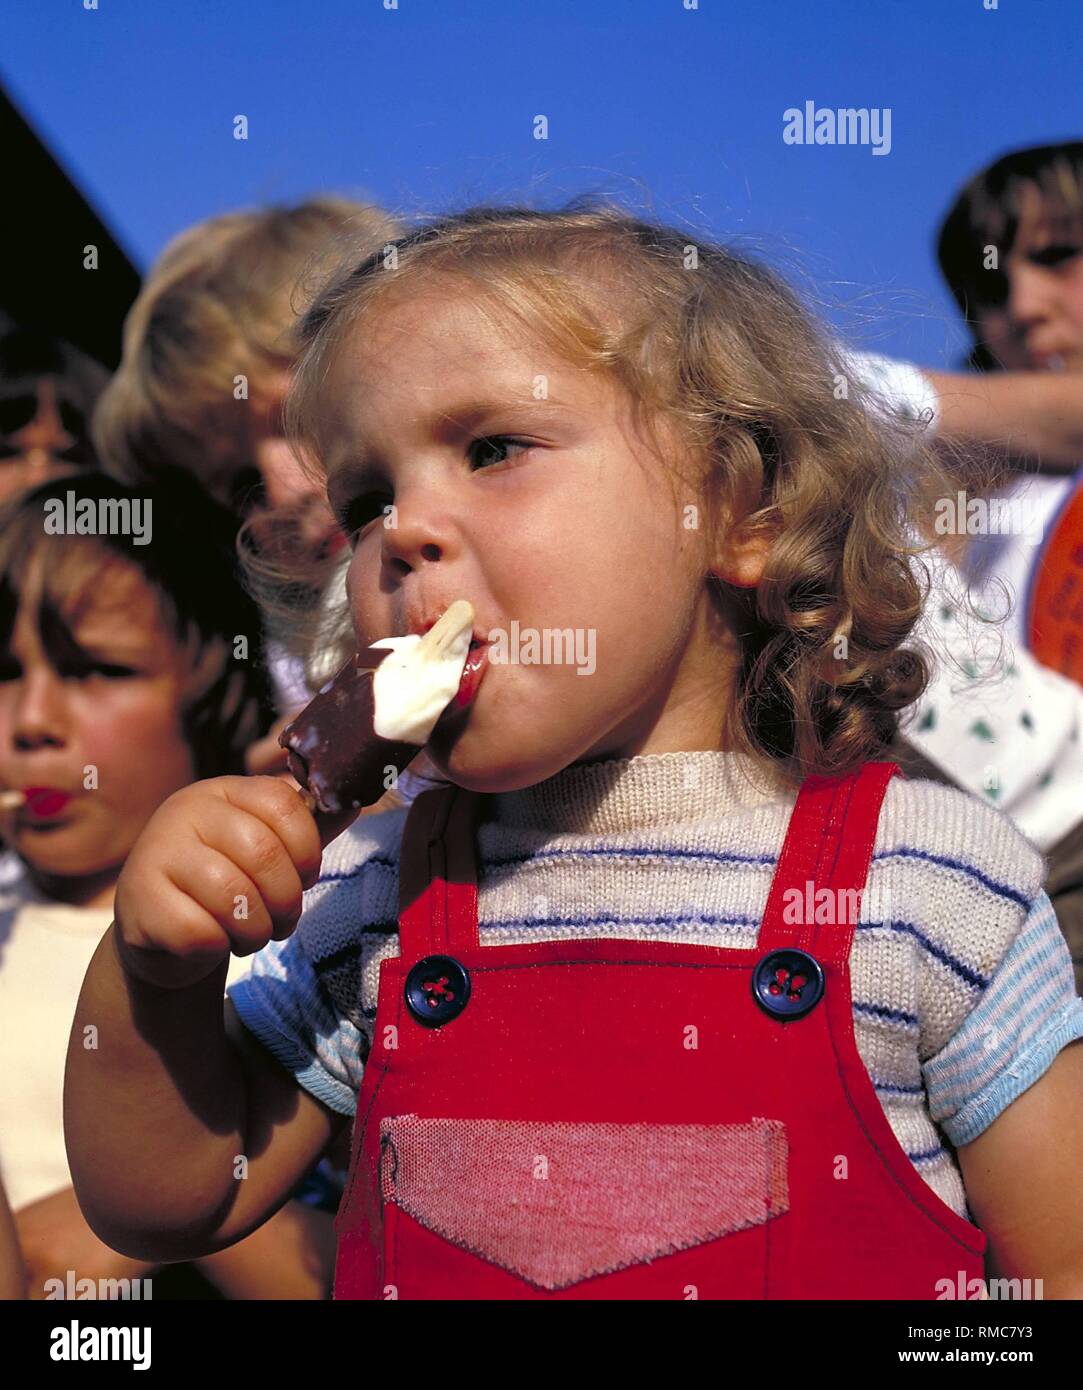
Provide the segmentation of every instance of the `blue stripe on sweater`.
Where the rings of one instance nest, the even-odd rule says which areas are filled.
[[[965,964],[928,937],[916,924],[892,920],[868,923],[858,922],[857,931],[886,930],[910,936],[928,953],[947,967],[961,979],[969,985],[982,991],[988,986],[989,978]]]
[[[1021,906],[1029,907],[1031,900],[1026,894],[1007,884],[1000,883],[990,877],[976,867],[954,857],[935,854],[929,851],[903,846],[899,846],[892,850],[881,851],[873,855],[873,861],[895,858],[910,858],[957,870],[975,879],[984,887],[997,896],[1002,897]]]
[[[753,930],[759,927],[760,919],[743,914],[717,915],[701,913],[694,916],[639,918],[616,917],[612,915],[587,918],[580,915],[500,919],[479,922],[479,936],[501,929],[544,930],[554,927],[575,927],[583,929],[583,936],[588,937],[591,927],[648,928],[671,932],[703,926],[715,928],[725,927]],[[971,987],[984,990],[988,983],[987,979],[928,938],[915,924],[888,921],[858,924],[858,931],[887,930],[910,936],[930,955],[944,965]],[[362,941],[349,942],[332,953],[314,960],[314,966],[319,972],[333,969],[363,949]],[[383,921],[375,924],[357,923],[357,931],[371,935],[390,935],[397,930],[397,921]],[[917,1022],[912,1016],[887,1009],[875,1009],[881,1016],[909,1024]],[[854,1005],[871,1011],[874,1007]]]
[[[526,854],[487,859],[483,866],[486,871],[568,858],[596,858],[610,861],[641,858],[765,867],[777,867],[779,854],[752,855],[735,852],[684,849],[677,847],[619,847],[596,845],[577,848],[547,848]],[[1022,906],[1029,906],[1030,900],[1027,895],[1008,884],[998,882],[975,866],[955,857],[906,846],[898,846],[893,849],[879,851],[873,855],[872,863],[895,858],[913,859],[958,871],[973,879],[992,894]],[[358,866],[342,872],[332,871],[321,876],[319,883],[341,882],[360,876],[371,866],[388,871],[397,871],[398,859],[384,855],[374,855]]]
[[[776,854],[749,855],[736,852],[687,849],[676,847],[618,847],[600,845],[577,848],[545,848],[532,853],[485,860],[486,869],[520,866],[530,863],[540,863],[550,859],[595,857],[604,859],[641,858],[776,867],[780,856]],[[989,892],[1019,905],[1027,906],[1030,900],[1025,894],[1010,885],[998,882],[978,868],[956,857],[898,845],[895,849],[879,851],[873,855],[873,862],[897,858],[909,858],[952,869],[971,877]]]
[[[873,1077],[873,1083],[876,1091],[888,1094],[923,1096],[925,1092],[922,1085],[907,1086],[877,1081]]]
[[[683,860],[724,864],[750,864],[760,866],[776,866],[779,854],[750,855],[736,852],[687,849],[676,847],[629,846],[616,847],[603,845],[574,848],[547,848],[525,854],[489,858],[485,860],[486,869],[502,868],[551,859],[596,857],[609,859],[640,858]]]
[[[324,883],[341,882],[358,877],[372,867],[398,873],[398,857],[393,858],[382,855],[374,855],[352,869],[340,872],[332,871],[321,874],[315,889]]]
[[[904,1011],[883,1006],[865,1003],[854,1000],[853,1005],[854,1011],[893,1022],[898,1022],[909,1028],[918,1028],[918,1020],[916,1016]]]
[[[526,929],[573,926],[589,928],[598,926],[635,927],[653,927],[669,930],[705,925],[713,927],[737,927],[751,930],[759,927],[760,919],[743,914],[717,915],[697,912],[693,915],[648,918],[624,917],[611,914],[592,917],[582,915],[496,919],[489,921],[479,921],[479,934],[489,930],[513,928]]]
[[[942,1145],[937,1144],[934,1148],[918,1152],[905,1151],[907,1158],[916,1163],[923,1162],[927,1162],[938,1158],[946,1152]]]

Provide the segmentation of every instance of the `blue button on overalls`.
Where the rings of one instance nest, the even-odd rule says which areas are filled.
[[[825,979],[822,967],[812,956],[802,950],[786,948],[769,952],[757,964],[752,973],[752,991],[756,1000],[767,1013],[782,1020],[798,1019],[808,1014],[820,1000],[824,991]]]
[[[470,980],[468,971],[451,956],[431,955],[420,959],[409,972],[405,984],[405,1000],[410,1011],[419,1022],[428,1026],[437,1026],[456,1018],[465,1007],[470,995]]]

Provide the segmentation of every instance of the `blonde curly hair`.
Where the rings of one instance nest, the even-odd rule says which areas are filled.
[[[124,323],[122,363],[99,402],[92,422],[95,447],[105,469],[123,482],[137,486],[179,471],[194,476],[218,502],[244,512],[246,494],[259,485],[253,458],[254,422],[266,407],[271,379],[290,370],[297,348],[296,321],[340,256],[342,243],[372,251],[402,229],[380,208],[327,194],[292,205],[240,210],[211,217],[177,234],[154,264]]]
[[[318,295],[299,324],[300,354],[285,412],[287,436],[312,467],[321,457],[321,395],[328,361],[383,300],[450,276],[483,309],[516,321],[580,368],[609,373],[625,387],[644,425],[668,421],[688,443],[712,532],[738,523],[771,542],[761,583],[749,591],[713,579],[713,596],[736,637],[740,656],[735,690],[723,713],[726,743],[794,785],[811,773],[841,774],[881,755],[898,730],[900,712],[924,691],[930,672],[920,645],[906,646],[928,596],[916,557],[931,547],[935,499],[955,492],[959,476],[921,440],[921,426],[889,425],[854,377],[846,356],[776,272],[744,256],[591,197],[552,211],[513,207],[481,207],[427,221],[386,249],[349,264]]]

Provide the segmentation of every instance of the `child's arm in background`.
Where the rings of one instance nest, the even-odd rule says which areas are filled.
[[[1041,1279],[1044,1299],[1083,1299],[1083,1038],[1064,1047],[1046,1073],[1006,1108],[1002,1114],[972,1142],[956,1150],[973,1219],[988,1237],[987,1278]]]
[[[223,995],[230,949],[243,956],[291,933],[300,914],[302,888],[316,880],[321,854],[317,826],[295,791],[278,779],[228,777],[189,786],[168,799],[152,818],[130,854],[116,891],[116,921],[102,939],[84,979],[69,1045],[65,1083],[65,1133],[74,1188],[86,1220],[100,1238],[123,1254],[158,1262],[198,1258],[224,1248],[251,1232],[277,1209],[345,1122],[310,1095],[249,1036]],[[246,915],[234,916],[236,899],[244,898]]]
[[[1005,447],[1014,461],[1025,461],[1047,473],[1062,474],[1074,472],[1083,460],[1083,379],[1079,373],[1022,372],[982,372],[948,373],[921,369],[937,391],[938,432],[945,437]]]
[[[337,1244],[331,1212],[291,1200],[247,1238],[196,1262],[196,1267],[226,1298],[247,1301],[315,1300],[327,1298],[332,1288]]]
[[[226,1298],[253,1300],[326,1298],[332,1282],[336,1246],[331,1214],[295,1200],[287,1203],[250,1236],[193,1264]],[[49,1296],[48,1280],[57,1279],[63,1284],[68,1270],[78,1279],[109,1280],[150,1278],[152,1284],[159,1265],[145,1260],[134,1260],[111,1249],[89,1227],[79,1207],[73,1189],[68,1187],[21,1207],[13,1218],[26,1276],[25,1297],[42,1301]],[[9,1287],[0,1276],[0,1297],[24,1297],[23,1293],[3,1293]]]
[[[839,360],[844,375],[852,378],[867,392],[866,401],[877,413],[914,422],[922,420],[932,425],[933,434],[953,443],[979,445],[978,456],[985,459],[991,449],[1005,470],[1037,470],[1053,474],[1071,474],[1083,460],[1083,374],[1076,372],[943,372],[877,354],[839,347]],[[959,462],[954,450],[949,457]]]
[[[14,1218],[27,1278],[26,1298],[35,1301],[45,1300],[49,1294],[48,1280],[58,1279],[63,1283],[68,1270],[77,1278],[88,1278],[94,1281],[144,1278],[151,1275],[157,1267],[152,1263],[130,1259],[104,1245],[88,1226],[79,1208],[73,1189],[68,1186],[20,1207]]]
[[[26,1296],[27,1277],[13,1218],[4,1188],[0,1182],[0,1300],[23,1300]]]

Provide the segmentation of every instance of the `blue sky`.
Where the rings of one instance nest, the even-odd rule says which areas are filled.
[[[358,195],[405,212],[441,211],[479,201],[528,201],[547,207],[584,190],[609,192],[690,229],[757,249],[817,294],[827,316],[866,345],[929,364],[950,363],[963,344],[950,298],[940,284],[932,248],[935,224],[964,176],[1008,148],[1080,136],[1083,125],[1083,5],[1074,0],[966,0],[697,0],[562,0],[396,0],[232,0],[99,0],[95,11],[79,0],[7,0],[0,71],[6,86],[143,270],[177,230],[216,211],[329,190]],[[891,153],[874,155],[870,146],[786,145],[783,112],[806,103],[891,110]],[[233,118],[242,113],[250,122],[247,142],[233,139]],[[548,117],[549,139],[534,139],[534,117]]]

